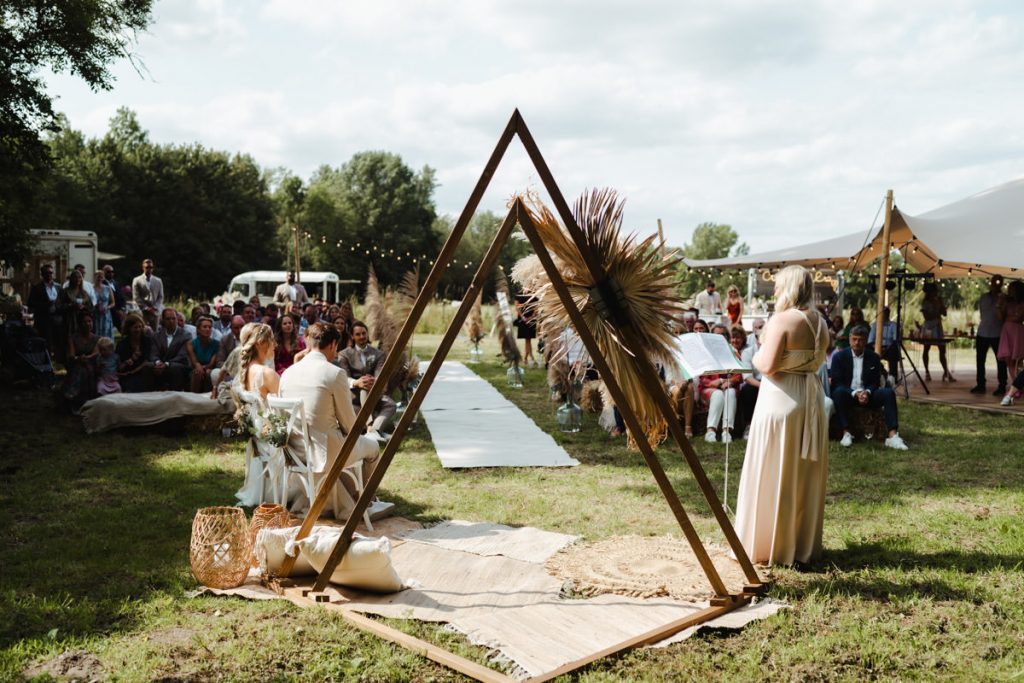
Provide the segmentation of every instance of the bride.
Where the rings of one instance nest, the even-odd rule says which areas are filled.
[[[275,341],[273,332],[269,325],[258,323],[249,323],[244,326],[239,336],[239,375],[237,380],[239,410],[244,413],[257,429],[261,428],[266,410],[266,399],[268,395],[277,393],[279,388],[279,377],[272,367],[267,366],[268,361],[273,364],[275,349]],[[274,458],[279,450],[262,440],[250,438],[246,451],[246,475],[242,488],[235,494],[239,505],[253,507],[265,502],[263,464],[260,458]]]
[[[748,443],[739,486],[735,529],[752,562],[789,565],[795,562],[808,563],[821,555],[822,529],[828,465],[827,425],[823,388],[816,374],[824,361],[830,339],[823,317],[813,307],[813,281],[808,271],[800,266],[789,266],[778,273],[775,283],[776,311],[763,329],[760,348],[753,357],[753,364],[762,374],[762,382],[750,426]]]

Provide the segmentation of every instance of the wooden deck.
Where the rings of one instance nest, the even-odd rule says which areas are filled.
[[[937,348],[932,348],[929,366],[933,380],[927,383],[931,394],[925,393],[921,382],[912,374],[910,364],[904,358],[904,368],[909,374],[909,398],[915,401],[937,403],[988,412],[1024,416],[1024,399],[1018,400],[1013,406],[1005,407],[1000,405],[1001,397],[991,396],[997,387],[995,359],[990,352],[988,357],[986,382],[987,392],[983,394],[971,394],[970,389],[976,385],[976,357],[974,348],[949,348],[947,359],[956,382],[941,382],[942,372],[938,360]],[[922,348],[915,343],[907,342],[907,350],[923,378],[925,374],[922,362]],[[902,385],[897,388],[897,394],[901,398],[904,394]],[[1007,381],[1012,382],[1012,374]]]

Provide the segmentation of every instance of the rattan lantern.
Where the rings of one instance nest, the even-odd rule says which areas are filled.
[[[190,562],[193,575],[202,585],[220,589],[237,587],[245,581],[249,571],[252,552],[247,518],[242,508],[217,506],[198,509],[193,522],[190,552]]]

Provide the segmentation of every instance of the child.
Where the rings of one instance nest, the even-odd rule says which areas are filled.
[[[119,357],[114,351],[114,344],[110,338],[102,337],[97,343],[99,354],[96,359],[97,392],[100,396],[121,392],[118,376]]]

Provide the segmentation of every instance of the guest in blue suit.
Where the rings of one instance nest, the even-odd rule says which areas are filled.
[[[898,433],[898,417],[895,393],[891,388],[881,386],[881,358],[867,346],[868,328],[862,325],[852,329],[849,339],[850,347],[836,351],[832,358],[830,374],[831,393],[839,421],[844,433],[840,443],[846,448],[853,444],[853,437],[849,430],[849,415],[855,404],[883,411],[888,436],[885,440],[885,446],[899,450],[908,450],[907,446]]]

